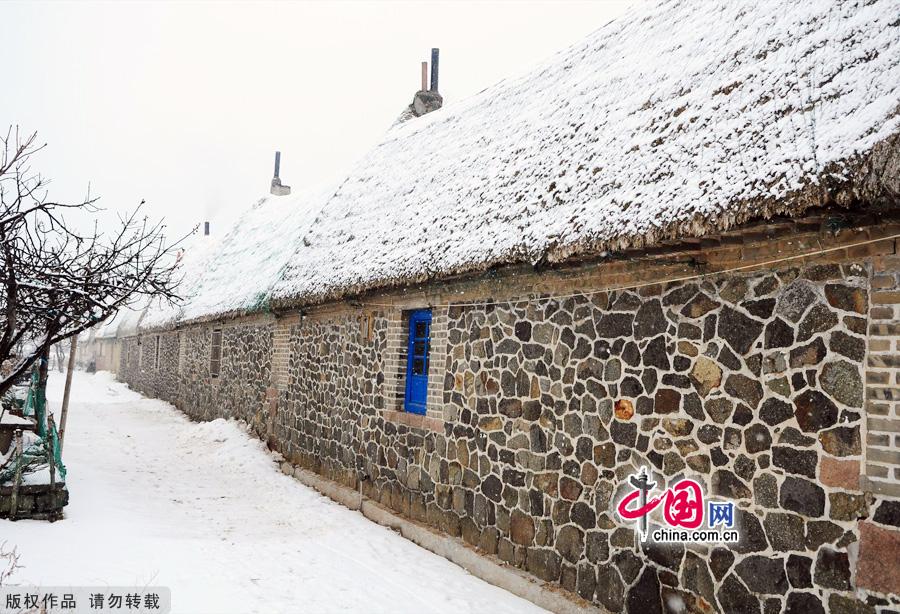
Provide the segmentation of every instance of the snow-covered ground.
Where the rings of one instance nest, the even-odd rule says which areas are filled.
[[[12,583],[48,586],[75,585],[107,586],[170,586],[174,612],[426,612],[535,612],[541,609],[468,574],[464,570],[322,496],[283,474],[261,444],[230,422],[192,423],[166,403],[141,397],[105,373],[75,375],[64,454],[71,498],[64,520],[55,523],[0,520],[0,542],[17,545],[24,567],[13,576]],[[62,394],[62,376],[52,374],[49,389],[50,408],[58,407]]]

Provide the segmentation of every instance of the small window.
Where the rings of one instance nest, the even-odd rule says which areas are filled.
[[[210,374],[212,378],[219,378],[221,363],[222,329],[214,329],[212,333],[211,345]]]
[[[161,336],[157,335],[155,341],[155,348],[154,365],[157,370],[160,366],[160,337]]]
[[[410,413],[425,414],[426,410],[428,372],[430,349],[431,310],[418,310],[410,313],[406,382],[404,402],[405,410]]]

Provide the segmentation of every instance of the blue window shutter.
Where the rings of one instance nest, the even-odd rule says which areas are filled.
[[[430,338],[432,314],[430,310],[417,310],[410,313],[409,326],[408,351],[404,408],[408,413],[426,414],[428,373],[430,362]]]

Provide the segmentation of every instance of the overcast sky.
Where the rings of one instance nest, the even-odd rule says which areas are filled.
[[[36,164],[53,182],[50,193],[57,199],[76,199],[90,189],[109,212],[131,208],[145,198],[151,216],[164,217],[173,233],[183,232],[206,218],[219,233],[242,210],[268,191],[275,149],[282,150],[282,181],[293,186],[322,184],[341,175],[377,141],[412,98],[419,84],[420,62],[429,59],[431,46],[440,47],[440,90],[448,103],[471,95],[508,76],[516,75],[622,14],[631,0],[598,0],[594,2],[342,2],[255,3],[0,2],[0,34],[6,57],[0,96],[0,125],[17,124],[25,131],[37,130],[48,146]]]

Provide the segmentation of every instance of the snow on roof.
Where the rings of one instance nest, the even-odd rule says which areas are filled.
[[[195,299],[200,289],[209,261],[215,258],[221,242],[217,236],[197,234],[189,237],[178,259],[176,275],[180,278],[179,288],[175,291],[181,299],[173,303],[159,299],[152,300],[146,307],[143,317],[140,321],[141,328],[156,328],[172,324],[182,318],[185,306]]]
[[[118,325],[116,329],[116,336],[120,338],[138,333],[138,327],[146,310],[139,310],[127,308],[118,312],[116,318]]]
[[[150,307],[140,324],[142,329],[322,300],[379,287],[393,286],[510,263],[550,261],[650,245],[658,241],[720,232],[741,223],[778,214],[796,215],[822,202],[819,187],[856,189],[855,196],[874,199],[892,190],[882,175],[864,177],[867,192],[857,189],[858,171],[877,145],[900,146],[900,0],[845,0],[733,2],[729,0],[673,0],[643,3],[525,75],[502,82],[470,98],[393,127],[335,189],[260,199],[222,239],[185,255],[184,304],[175,310]],[[128,318],[117,334],[131,334],[139,320]]]
[[[396,285],[513,262],[534,262],[647,245],[663,239],[708,234],[755,218],[800,213],[820,200],[801,196],[806,185],[850,181],[853,165],[877,143],[898,132],[900,122],[900,4],[897,0],[797,2],[793,0],[762,0],[758,2],[676,0],[642,4],[524,76],[498,84],[469,99],[392,128],[381,143],[362,159],[329,199],[274,289],[274,303],[307,302],[381,286]]]
[[[117,330],[124,318],[124,314],[123,311],[119,311],[115,315],[89,331],[89,339],[99,339],[116,338]]]
[[[318,206],[324,200],[315,191],[300,191],[288,196],[267,196],[261,199],[239,219],[229,233],[225,235],[204,260],[201,268],[193,277],[179,318],[185,321],[220,315],[252,312],[265,308],[268,303],[269,290],[293,254],[297,244],[306,233],[309,225],[319,211]],[[141,325],[153,326],[157,321],[149,321]]]

